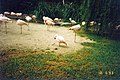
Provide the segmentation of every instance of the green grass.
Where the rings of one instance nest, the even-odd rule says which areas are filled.
[[[112,79],[116,80],[120,79],[120,42],[118,41],[109,40],[96,35],[91,34],[82,32],[78,33],[82,36],[87,36],[92,40],[97,41],[94,43],[83,43],[81,44],[85,47],[83,49],[73,54],[56,54],[52,52],[50,52],[46,54],[43,52],[30,52],[24,53],[28,55],[18,56],[8,57],[8,58],[7,62],[2,65],[0,69],[3,75],[9,80],[15,80],[26,79],[31,80],[40,79],[38,80],[50,79],[54,80],[55,79],[59,79],[66,80],[66,79],[70,80],[74,79],[81,80],[79,79],[92,80],[108,80]],[[113,75],[108,73],[112,73],[113,71]],[[102,74],[99,73],[101,70]],[[19,54],[21,54],[20,52]]]

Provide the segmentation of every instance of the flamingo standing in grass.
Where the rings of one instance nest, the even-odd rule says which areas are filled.
[[[43,19],[48,31],[50,27],[49,26],[53,26],[55,24],[54,21],[51,18],[43,16]],[[47,26],[48,25],[48,26]]]
[[[45,22],[48,26],[47,25],[47,29],[48,31],[51,25],[52,27],[55,23],[49,20],[46,20]]]
[[[69,28],[69,30],[73,30],[75,33],[74,43],[75,41],[76,43],[76,31],[80,30],[81,28],[80,24],[76,25],[75,25]]]
[[[12,22],[13,21],[9,18],[5,16],[0,16],[0,22],[3,23],[1,22],[5,23],[5,27],[6,33],[7,35],[7,24],[8,22]]]
[[[28,23],[28,27],[29,27],[29,23],[32,19],[30,16],[26,16],[25,19],[26,19]],[[29,30],[29,29],[28,28],[28,30]]]
[[[29,32],[29,27],[28,23],[22,20],[18,19],[16,23],[17,25],[21,26],[21,35],[22,33],[22,26],[24,25],[28,26],[28,30]]]
[[[49,20],[53,22],[53,20],[51,18],[43,16],[43,19],[44,21]]]

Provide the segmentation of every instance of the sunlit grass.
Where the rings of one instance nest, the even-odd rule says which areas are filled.
[[[32,79],[73,79],[83,79],[98,80],[103,79],[101,80],[112,79],[116,79],[118,80],[120,75],[120,42],[118,41],[109,40],[96,35],[91,34],[87,34],[83,32],[79,33],[79,34],[83,36],[87,36],[92,40],[96,41],[96,43],[90,43],[86,42],[81,44],[85,47],[83,49],[73,54],[58,54],[51,52],[47,53],[40,51],[42,52],[31,52],[29,51],[25,53],[24,54],[21,53],[18,54],[22,54],[21,56],[14,55],[14,56],[8,58],[7,62],[5,63],[1,66],[1,70],[2,74],[6,76],[8,80],[9,79]],[[25,54],[27,55],[24,56],[24,55]]]

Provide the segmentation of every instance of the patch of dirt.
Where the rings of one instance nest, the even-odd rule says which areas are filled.
[[[76,41],[77,41],[75,44],[74,39],[74,32],[69,30],[68,29],[68,28],[61,26],[55,26],[51,27],[49,31],[47,31],[46,26],[42,24],[29,23],[30,27],[30,31],[28,31],[28,27],[27,26],[23,26],[23,34],[20,34],[21,29],[20,26],[16,25],[14,20],[14,23],[9,23],[7,24],[8,28],[7,27],[8,32],[6,35],[5,30],[5,28],[3,24],[1,25],[0,30],[0,51],[12,49],[15,50],[13,49],[22,50],[36,50],[51,51],[57,53],[63,54],[68,53],[68,54],[71,53],[76,52],[78,50],[82,49],[83,47],[81,43],[86,42],[94,42],[86,37],[83,37],[77,36]],[[55,34],[56,34],[60,35],[64,37],[68,45],[69,46],[66,46],[63,44],[62,43],[60,47],[58,43],[59,42],[56,42],[53,38]],[[51,45],[54,43],[55,41],[55,45]]]

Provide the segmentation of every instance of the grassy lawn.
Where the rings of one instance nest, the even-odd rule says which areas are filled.
[[[4,54],[6,55],[1,55],[1,58],[6,58],[7,60],[3,62],[0,66],[1,66],[0,71],[3,77],[4,78],[10,80],[37,80],[35,79],[41,80],[48,79],[55,80],[53,79],[71,80],[75,79],[78,80],[82,79],[87,80],[114,80],[119,80],[120,78],[120,41],[109,40],[98,36],[97,35],[89,34],[82,32],[80,32],[79,35],[82,36],[87,36],[91,39],[97,42],[95,43],[82,43],[83,46],[84,44],[84,48],[81,50],[73,54],[55,54],[54,52],[50,52],[40,51],[39,52],[33,51],[21,51],[18,53],[14,53],[10,52],[13,54],[7,53]]]

